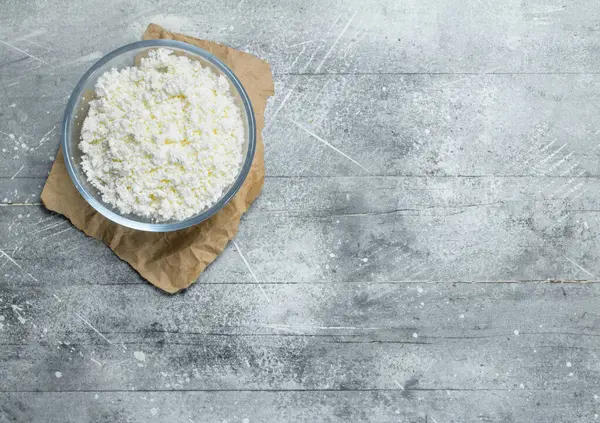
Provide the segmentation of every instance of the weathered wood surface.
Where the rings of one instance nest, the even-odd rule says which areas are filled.
[[[80,2],[7,0],[0,9],[0,422],[316,422],[594,422],[600,413],[600,237],[600,130],[599,3],[591,1],[376,1],[320,2],[238,1],[136,1]],[[70,92],[83,72],[104,53],[137,39],[149,22],[252,52],[272,63],[277,93],[268,106],[265,133],[267,177],[263,194],[245,216],[237,238],[191,288],[176,297],[155,290],[104,247],[40,205],[39,195],[57,149],[59,122]]]

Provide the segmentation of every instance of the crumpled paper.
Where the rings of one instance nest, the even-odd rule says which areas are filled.
[[[128,263],[144,278],[157,287],[169,293],[175,293],[186,288],[196,281],[201,273],[224,249],[227,243],[235,236],[242,216],[259,194],[264,184],[264,148],[262,140],[262,129],[264,125],[264,112],[268,97],[274,95],[274,85],[269,64],[254,56],[217,43],[172,33],[156,24],[150,24],[143,35],[143,39],[172,39],[196,45],[212,53],[230,67],[241,81],[249,96],[254,109],[257,129],[257,146],[251,169],[243,185],[233,199],[221,210],[209,219],[195,226],[175,232],[157,233],[138,231],[124,227],[110,221],[94,210],[80,195],[67,173],[62,151],[59,151],[43,190],[41,198],[46,208],[64,215],[79,229],[88,235],[104,242],[120,258]]]

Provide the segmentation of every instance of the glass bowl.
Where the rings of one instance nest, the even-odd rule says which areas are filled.
[[[211,217],[221,209],[232,199],[243,183],[251,167],[256,147],[256,125],[253,109],[248,96],[241,83],[229,67],[214,56],[201,48],[182,42],[171,40],[147,40],[126,45],[106,55],[97,62],[85,73],[73,91],[66,108],[61,129],[61,141],[67,170],[76,188],[83,197],[96,211],[117,224],[137,230],[153,232],[166,232],[180,230],[197,224]],[[109,204],[103,202],[100,192],[89,183],[81,166],[81,152],[78,147],[82,125],[89,109],[89,101],[94,97],[94,87],[98,78],[105,72],[113,68],[121,69],[133,65],[150,50],[156,48],[168,48],[178,54],[186,55],[190,59],[199,61],[218,75],[224,75],[230,83],[230,91],[240,109],[245,132],[245,138],[243,146],[243,160],[238,174],[235,180],[223,193],[219,201],[195,215],[184,220],[157,223],[148,218],[130,214],[125,215]]]

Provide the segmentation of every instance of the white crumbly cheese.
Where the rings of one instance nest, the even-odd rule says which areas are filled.
[[[103,201],[115,207],[123,214],[134,214],[146,217],[158,222],[185,219],[214,204],[236,178],[243,160],[242,147],[245,135],[239,107],[235,103],[226,77],[217,75],[199,63],[184,56],[178,56],[168,49],[150,50],[148,57],[141,60],[139,67],[130,67],[119,70],[113,69],[100,76],[95,87],[96,98],[91,101],[88,115],[84,121],[79,148],[83,153],[81,165],[90,183],[101,192]]]

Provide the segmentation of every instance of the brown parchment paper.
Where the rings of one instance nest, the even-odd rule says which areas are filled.
[[[79,229],[88,235],[104,242],[118,257],[127,262],[143,277],[158,288],[170,293],[174,293],[191,285],[205,268],[223,251],[226,245],[236,234],[242,215],[259,194],[264,182],[264,148],[262,140],[262,129],[264,125],[264,112],[268,97],[275,93],[270,67],[268,63],[254,56],[217,43],[172,33],[156,24],[150,24],[143,35],[143,39],[172,39],[196,45],[214,54],[231,68],[241,81],[249,96],[255,112],[257,131],[257,145],[255,155],[249,175],[235,197],[220,211],[211,218],[193,227],[170,233],[153,233],[133,230],[113,223],[98,213],[81,197],[68,175],[61,150],[59,151],[41,195],[45,208],[64,215]]]

